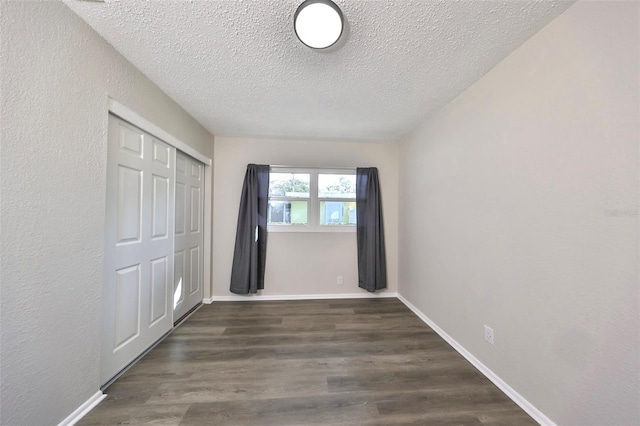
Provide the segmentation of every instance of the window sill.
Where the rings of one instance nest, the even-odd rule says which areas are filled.
[[[356,233],[356,226],[320,226],[298,225],[267,225],[267,233]]]

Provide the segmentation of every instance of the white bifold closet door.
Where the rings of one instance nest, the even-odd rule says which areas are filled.
[[[168,332],[173,326],[174,229],[175,199],[175,148],[110,114],[109,119],[105,245],[105,276],[103,296],[103,317],[101,364],[101,383],[104,384]]]
[[[203,300],[203,226],[204,164],[178,150],[176,161],[176,196],[175,229],[174,308],[174,322],[178,321],[186,314]]]

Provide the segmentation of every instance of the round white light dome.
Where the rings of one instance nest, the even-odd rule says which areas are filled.
[[[294,26],[296,34],[302,43],[314,49],[321,49],[329,47],[336,43],[340,37],[343,31],[343,19],[342,14],[338,6],[330,0],[305,0],[298,8],[294,17]]]

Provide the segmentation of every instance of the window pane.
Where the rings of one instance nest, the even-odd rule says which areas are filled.
[[[346,225],[356,225],[356,202],[338,201],[320,201],[320,224],[323,225],[337,226]]]
[[[291,224],[307,224],[308,220],[307,219],[307,201],[291,201]]]
[[[318,174],[318,196],[321,198],[351,198],[355,199],[356,195],[356,175],[326,174]]]
[[[268,224],[282,224],[305,225],[307,224],[307,201],[270,201],[268,211]]]
[[[302,173],[270,173],[269,190],[269,197],[309,198],[309,193],[310,175]]]

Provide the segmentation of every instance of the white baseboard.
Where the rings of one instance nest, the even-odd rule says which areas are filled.
[[[102,393],[101,391],[98,391],[73,412],[66,418],[61,422],[60,422],[58,426],[73,426],[103,400],[107,395]]]
[[[556,424],[510,386],[468,351],[460,344],[437,325],[422,312],[400,294],[396,296],[424,322],[483,374],[537,422],[541,425],[548,426],[556,426]]]
[[[315,294],[281,295],[234,295],[214,296],[203,300],[203,303],[209,304],[215,301],[256,301],[265,300],[263,301],[286,300],[333,299],[370,298],[391,298],[398,297],[398,293],[394,292],[370,293],[333,294]]]

